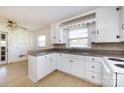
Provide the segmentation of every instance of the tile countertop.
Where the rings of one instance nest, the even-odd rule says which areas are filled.
[[[85,49],[62,49],[58,48],[57,50],[57,48],[53,48],[53,49],[40,50],[36,50],[28,51],[28,55],[37,56],[35,57],[45,55],[52,53],[60,53],[71,54],[78,55],[89,56],[102,57],[106,56],[107,57],[119,57],[124,58],[124,50],[99,50]]]

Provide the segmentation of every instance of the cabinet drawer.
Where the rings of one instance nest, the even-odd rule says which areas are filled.
[[[38,56],[37,59],[39,61],[41,61],[48,58],[50,56],[46,55],[42,55],[44,56]]]
[[[85,61],[92,62],[102,62],[104,60],[100,57],[96,57],[86,56],[85,59]]]
[[[67,58],[80,60],[83,60],[84,56],[71,54],[62,54],[62,57]]]
[[[93,62],[86,62],[85,65],[85,69],[91,71],[97,72],[98,73],[102,73],[102,64],[101,63]]]
[[[85,75],[86,80],[88,80],[95,83],[100,84],[102,84],[102,75],[94,72],[88,71],[87,72],[86,70]]]

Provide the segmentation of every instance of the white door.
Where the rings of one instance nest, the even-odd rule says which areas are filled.
[[[84,64],[82,60],[73,60],[72,65],[72,74],[78,77],[83,78],[84,78]]]
[[[68,58],[62,58],[62,71],[67,73],[71,74],[71,66],[72,62],[71,64],[72,60]]]
[[[117,7],[113,7],[107,6],[109,7],[103,7],[97,10],[96,13],[96,35],[95,42],[119,42],[119,10],[118,12]]]
[[[7,37],[7,33],[1,32],[0,33],[0,66],[2,64],[6,64],[8,61],[8,43],[7,40],[8,42]]]

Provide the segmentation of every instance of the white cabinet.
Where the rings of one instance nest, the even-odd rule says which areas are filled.
[[[48,63],[49,59],[48,61],[47,56],[39,56],[38,59],[40,59],[36,62],[34,63],[37,63],[37,76],[36,74],[37,78],[36,81],[40,80],[42,78],[48,74],[50,70],[50,69],[46,67],[48,67]]]
[[[71,64],[72,60],[68,58],[63,57],[62,60],[62,71],[67,73],[71,74]]]
[[[51,43],[54,44],[64,44],[65,42],[65,34],[63,30],[62,31],[62,27],[61,23],[56,23],[58,24],[54,24],[50,26],[50,31]]]
[[[75,55],[67,54],[63,54],[62,57],[62,71],[73,75],[81,78],[84,78],[84,57],[83,56]]]
[[[78,77],[84,78],[84,64],[83,60],[73,60],[72,65],[72,74]],[[83,56],[82,57],[83,59]]]
[[[88,80],[92,82],[93,83],[98,84],[102,84],[102,75],[97,73],[95,73],[91,71],[86,70],[85,73],[86,73],[85,76],[86,80]]]
[[[61,71],[62,69],[62,62],[61,53],[56,53],[56,62],[57,68],[56,66],[57,70]]]
[[[36,57],[28,55],[28,77],[35,82],[37,82],[37,73],[38,75],[37,70],[38,66],[37,59]]]
[[[120,14],[119,18],[120,18],[119,22],[120,20],[120,26],[119,24],[120,32],[120,41],[124,41],[124,7],[120,7],[119,10]]]
[[[57,63],[57,58],[56,60],[57,54],[56,53],[52,53],[50,57],[51,57],[51,61],[50,59],[51,63],[51,71],[54,71],[56,69]]]
[[[95,41],[96,43],[103,42],[117,42],[121,41],[119,39],[119,12],[117,7],[111,6],[111,7],[109,6],[107,7],[103,7],[96,10],[96,32]]]
[[[39,56],[37,57],[29,55],[28,56],[28,77],[35,82],[39,81],[41,79],[47,75],[52,72],[56,69],[56,59],[55,61],[56,56],[55,58],[56,55],[52,54],[48,54],[48,55]]]
[[[85,56],[85,79],[94,83],[99,84],[101,85],[102,83],[102,65],[103,59],[101,57],[97,57]]]

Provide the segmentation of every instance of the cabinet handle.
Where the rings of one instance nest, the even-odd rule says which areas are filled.
[[[61,42],[61,40],[58,41]]]
[[[122,24],[121,27],[122,31],[124,28],[124,24]]]
[[[117,39],[121,37],[119,36],[118,34],[116,37]]]
[[[94,58],[91,59],[94,61]]]
[[[117,10],[115,11],[119,11],[121,8],[121,7],[119,7],[115,9]]]
[[[99,30],[97,30],[97,34],[99,34]]]
[[[94,78],[94,76],[91,77]]]
[[[70,60],[70,62],[73,62],[73,60]]]
[[[94,68],[94,66],[91,67]]]

